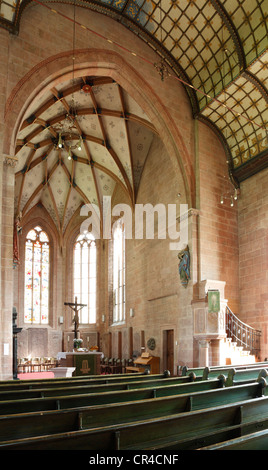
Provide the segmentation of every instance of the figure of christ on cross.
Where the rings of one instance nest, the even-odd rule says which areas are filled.
[[[79,330],[79,317],[78,313],[82,308],[87,306],[87,304],[78,304],[77,301],[77,297],[75,297],[75,302],[73,303],[68,302],[64,302],[64,305],[68,305],[74,312],[74,319],[73,317],[74,328],[75,338],[79,339],[78,338]]]

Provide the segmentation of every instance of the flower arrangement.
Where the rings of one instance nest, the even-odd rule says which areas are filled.
[[[83,341],[81,338],[74,338],[73,340],[74,344],[74,348],[80,348],[81,345]]]

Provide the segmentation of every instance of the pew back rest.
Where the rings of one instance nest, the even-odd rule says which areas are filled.
[[[249,434],[248,435],[232,439],[216,444],[197,449],[198,450],[268,450],[268,429]]]
[[[226,382],[226,386],[231,386],[236,383],[240,382],[244,382],[252,380],[256,380],[256,381],[261,378],[261,377],[265,379],[268,375],[268,370],[266,369],[255,369],[237,370],[234,368],[228,372],[228,376]]]

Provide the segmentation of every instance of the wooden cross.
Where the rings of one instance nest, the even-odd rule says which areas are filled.
[[[78,327],[79,329],[79,318],[78,313],[82,308],[87,306],[87,304],[78,304],[77,301],[77,297],[75,297],[75,303],[65,302],[64,301],[64,305],[68,305],[74,312],[74,319],[73,317],[74,328],[75,338],[78,338],[78,336],[77,336],[79,332]]]

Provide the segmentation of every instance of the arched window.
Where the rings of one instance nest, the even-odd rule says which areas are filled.
[[[49,312],[49,245],[49,239],[47,235],[40,226],[36,226],[35,228],[29,231],[26,237],[25,248],[25,279],[24,302],[24,322],[32,324],[48,324]]]
[[[77,297],[78,303],[86,304],[88,306],[82,308],[79,313],[79,322],[82,324],[96,323],[96,290],[97,256],[96,243],[92,233],[87,233],[78,236],[74,246],[74,297]]]
[[[120,219],[114,224],[113,231],[113,322],[120,322],[125,321],[125,234],[124,225]]]

